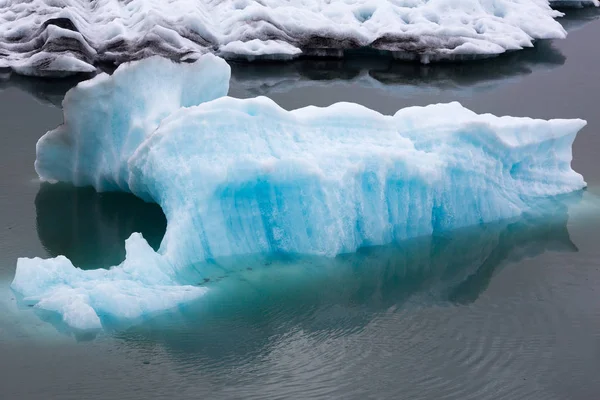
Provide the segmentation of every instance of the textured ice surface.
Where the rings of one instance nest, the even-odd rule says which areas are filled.
[[[168,269],[169,265],[163,262],[160,255],[156,253],[139,234],[133,234],[126,242],[126,260],[118,268],[90,270],[86,271],[74,267],[68,259],[62,256],[47,260],[35,259],[20,259],[12,286],[17,291],[27,296],[26,301],[35,303],[38,308],[60,314],[66,324],[75,329],[81,330],[100,329],[101,325],[100,317],[120,319],[134,319],[172,308],[201,296],[207,289],[203,287],[176,284],[174,280],[175,272]]]
[[[183,60],[192,60],[207,52],[215,52],[226,57],[286,59],[303,55],[342,56],[344,51],[364,47],[392,53],[398,57],[416,59],[426,62],[442,59],[494,55],[531,46],[535,39],[562,38],[567,34],[554,18],[563,14],[551,9],[547,0],[336,0],[331,1],[307,0],[296,2],[277,0],[232,0],[218,1],[190,0],[100,0],[92,2],[85,0],[0,0],[0,67],[9,67],[21,74],[36,75],[63,75],[76,72],[93,72],[99,63],[117,63],[157,55]]]
[[[223,61],[208,55],[195,64],[179,65],[156,57],[120,68],[113,77],[103,75],[77,86],[64,97],[65,124],[41,138],[37,147],[36,169],[41,178],[94,186],[97,190],[124,190],[161,205],[167,219],[167,230],[158,253],[145,244],[140,236],[131,237],[126,262],[108,271],[84,272],[76,269],[65,259],[37,260],[19,259],[13,287],[40,308],[59,312],[69,325],[80,328],[97,327],[102,315],[133,318],[202,294],[191,289],[181,292],[185,280],[176,273],[193,264],[202,277],[224,269],[213,260],[258,253],[297,253],[333,256],[371,245],[379,245],[413,237],[516,216],[536,208],[538,198],[557,195],[584,188],[584,179],[570,168],[572,143],[585,120],[538,120],[475,114],[456,103],[402,109],[390,117],[352,103],[339,103],[326,108],[309,107],[287,112],[265,97],[243,100],[227,97],[214,98],[226,92],[229,70]],[[136,293],[131,307],[102,301]],[[171,297],[161,294],[166,286],[175,292]]]
[[[126,64],[117,69],[113,75],[101,74],[90,80],[81,82],[75,89],[68,92],[63,102],[65,124],[42,137],[37,145],[38,149],[36,165],[55,164],[54,171],[67,174],[49,179],[75,183],[80,186],[90,185],[100,190],[127,190],[128,169],[127,164],[128,159],[142,141],[156,129],[161,120],[182,107],[187,107],[227,95],[230,69],[225,61],[209,53],[193,64],[177,64],[160,57],[154,57],[135,64]],[[86,176],[79,174],[84,168],[95,173]],[[72,136],[74,132],[88,132],[76,138]],[[54,152],[43,152],[48,143]],[[74,146],[79,147],[74,153]],[[57,163],[64,164],[62,168]]]

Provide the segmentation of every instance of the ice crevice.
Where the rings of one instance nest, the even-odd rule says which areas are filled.
[[[353,103],[340,103],[324,108],[308,107],[287,112],[265,96],[244,100],[227,97],[230,67],[221,59],[207,53],[194,63],[177,64],[158,56],[120,66],[112,76],[102,74],[73,88],[64,98],[64,124],[43,136],[37,144],[36,171],[43,180],[69,182],[79,186],[92,186],[99,191],[127,191],[147,201],[158,202],[167,217],[167,230],[157,253],[136,233],[127,241],[125,262],[108,270],[82,271],[63,256],[52,259],[19,259],[12,288],[38,308],[59,313],[67,325],[77,329],[100,329],[104,318],[134,319],[177,306],[202,296],[207,289],[186,278],[186,269],[192,266],[200,276],[209,276],[221,267],[217,260],[262,253],[296,253],[331,257],[367,246],[380,245],[468,226],[515,217],[538,208],[538,200],[579,190],[586,186],[582,176],[571,169],[572,145],[578,131],[586,124],[584,120],[540,120],[476,114],[457,103],[405,108],[390,117]]]

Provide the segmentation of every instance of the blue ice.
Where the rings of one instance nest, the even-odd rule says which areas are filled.
[[[112,76],[101,75],[70,90],[64,101],[65,124],[43,136],[37,144],[36,170],[42,179],[94,186],[98,191],[124,190],[161,206],[169,223],[159,251],[155,253],[137,233],[128,240],[126,261],[107,271],[82,271],[65,259],[19,259],[13,287],[37,307],[58,313],[69,326],[78,329],[100,329],[104,317],[132,319],[182,304],[203,295],[207,289],[189,285],[177,272],[191,265],[209,274],[212,260],[259,253],[298,253],[333,257],[365,246],[380,245],[423,235],[514,217],[535,209],[539,198],[569,193],[586,187],[582,176],[571,169],[572,145],[578,131],[585,125],[585,120],[539,120],[476,114],[457,103],[405,108],[388,117],[356,104],[338,103],[326,108],[308,107],[288,112],[266,97],[241,100],[227,97],[229,66],[216,56],[206,55],[193,64],[176,64],[157,57],[120,67]]]

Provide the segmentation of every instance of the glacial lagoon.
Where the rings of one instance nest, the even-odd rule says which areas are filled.
[[[161,208],[124,193],[96,193],[92,189],[40,183],[33,167],[35,144],[41,135],[61,123],[60,100],[73,82],[40,82],[16,76],[2,83],[3,159],[0,202],[3,228],[0,234],[0,368],[3,398],[91,398],[285,398],[489,398],[590,399],[599,392],[598,367],[600,256],[596,233],[600,224],[600,179],[596,149],[600,148],[597,67],[600,59],[595,40],[600,34],[599,11],[571,9],[563,22],[570,34],[566,40],[538,42],[535,48],[459,67],[402,64],[388,60],[299,61],[283,66],[247,67],[233,63],[230,96],[239,97],[269,96],[286,110],[311,105],[325,106],[340,101],[353,101],[388,115],[403,107],[457,101],[476,112],[539,118],[581,118],[588,121],[573,145],[573,168],[585,177],[588,189],[554,199],[547,213],[523,216],[368,248],[331,258],[311,256],[273,255],[229,260],[231,265],[198,284],[211,288],[209,294],[180,308],[140,321],[108,321],[103,331],[90,335],[75,335],[54,315],[26,306],[10,288],[18,256],[51,258],[62,254],[84,269],[110,267],[125,257],[124,239],[139,231],[156,251],[167,227]]]

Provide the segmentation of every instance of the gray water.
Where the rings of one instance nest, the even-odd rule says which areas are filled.
[[[231,95],[241,97],[267,95],[288,109],[314,104],[324,106],[337,101],[353,101],[389,114],[402,107],[457,100],[477,112],[546,118],[584,118],[589,123],[575,141],[573,167],[587,179],[589,190],[554,200],[546,215],[532,215],[452,232],[443,236],[418,238],[395,245],[366,249],[330,260],[307,257],[275,257],[250,270],[245,267],[216,283],[210,295],[184,308],[132,326],[115,325],[95,338],[71,336],[53,317],[19,305],[9,288],[18,256],[46,257],[64,254],[86,269],[115,265],[124,255],[123,241],[132,232],[141,231],[156,248],[167,224],[160,208],[124,194],[97,194],[91,190],[39,183],[33,168],[36,139],[63,120],[58,106],[65,91],[75,83],[12,78],[0,83],[0,354],[0,399],[300,398],[392,399],[597,399],[600,392],[600,248],[597,233],[600,226],[600,160],[600,82],[598,78],[600,23],[598,10],[569,11],[564,23],[570,32],[567,40],[538,43],[536,48],[481,62],[424,67],[381,59],[359,59],[251,66],[235,64]]]

